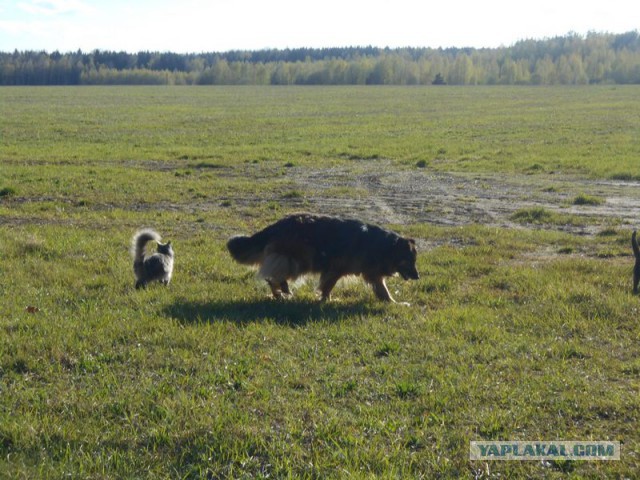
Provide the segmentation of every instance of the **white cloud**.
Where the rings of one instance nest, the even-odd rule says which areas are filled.
[[[81,0],[31,0],[27,2],[21,2],[17,4],[17,7],[28,14],[37,15],[52,16],[64,14],[83,14],[92,12],[93,8]]]
[[[325,0],[319,4],[296,0],[16,0],[0,0],[0,51],[42,49],[66,51],[102,49],[131,51],[146,50],[185,52],[219,51],[239,49],[358,46],[356,45],[435,47],[492,47],[511,44],[522,39],[564,35],[571,31],[584,34],[591,30],[618,33],[634,29],[640,14],[640,3],[629,4],[627,0],[609,0],[606,5],[590,0],[541,0],[524,6],[512,0],[464,0],[454,3],[417,0]]]

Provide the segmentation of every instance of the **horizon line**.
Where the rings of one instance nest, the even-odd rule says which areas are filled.
[[[543,42],[561,38],[573,38],[577,37],[584,39],[592,35],[609,36],[616,36],[634,33],[639,36],[639,29],[635,29],[622,32],[617,32],[589,30],[586,34],[570,31],[565,34],[545,37],[532,37],[520,39],[508,45],[502,44],[498,46],[490,47],[484,46],[480,47],[468,46],[440,46],[436,47],[428,46],[414,46],[410,45],[391,47],[393,46],[359,45],[325,46],[321,47],[302,46],[294,47],[272,47],[248,48],[240,48],[221,50],[180,51],[143,49],[129,50],[102,48],[94,48],[85,50],[81,48],[62,51],[58,49],[49,50],[45,48],[41,49],[21,49],[15,48],[11,50],[0,49],[0,53],[18,53],[32,52],[49,54],[58,53],[62,54],[102,52],[111,52],[131,54],[146,53],[170,53],[182,55],[221,54],[236,52],[256,52],[279,51],[314,50],[351,49],[404,50],[481,50],[496,50],[512,48],[520,43],[531,42]]]

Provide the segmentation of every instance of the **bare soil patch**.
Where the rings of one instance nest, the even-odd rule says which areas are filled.
[[[555,175],[441,173],[418,170],[396,170],[381,162],[369,170],[358,173],[342,168],[316,170],[302,169],[292,172],[294,182],[301,191],[305,192],[304,199],[297,202],[316,211],[347,216],[357,216],[381,223],[396,224],[428,223],[447,226],[479,224],[501,227],[519,226],[511,218],[520,209],[541,208],[554,212],[577,217],[578,221],[562,224],[537,225],[542,228],[550,228],[582,234],[595,234],[605,225],[625,224],[634,225],[640,217],[640,182],[594,180]],[[573,205],[573,198],[582,193],[596,196],[605,200],[599,205]],[[331,195],[338,188],[340,195]]]

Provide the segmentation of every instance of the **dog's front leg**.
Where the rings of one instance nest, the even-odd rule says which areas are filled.
[[[395,301],[390,294],[386,285],[383,277],[379,277],[374,279],[370,280],[372,287],[377,298],[382,301],[391,302],[395,303]]]
[[[322,272],[319,283],[319,289],[321,293],[321,301],[329,301],[331,297],[331,291],[335,286],[341,275],[331,272]]]

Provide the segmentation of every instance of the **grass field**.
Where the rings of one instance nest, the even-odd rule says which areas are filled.
[[[640,347],[639,298],[632,295],[630,234],[640,214],[640,89],[636,87],[545,88],[259,87],[177,88],[70,87],[66,88],[2,88],[0,98],[0,478],[634,478],[640,469]],[[408,283],[393,277],[388,283],[395,298],[412,306],[380,304],[364,284],[350,281],[337,285],[332,303],[318,304],[313,281],[299,283],[291,301],[272,301],[253,271],[234,264],[223,246],[232,234],[253,232],[287,213],[301,210],[346,215],[382,224],[418,240],[420,281]],[[470,462],[469,441],[486,440],[617,440],[623,444],[620,462]],[[173,283],[136,292],[128,250],[131,235],[141,226],[152,226],[175,244],[176,266]]]

